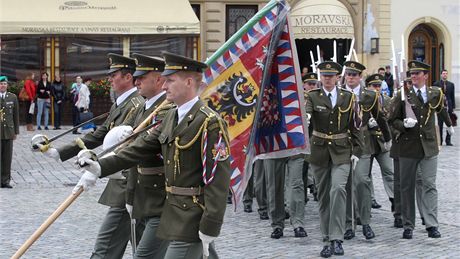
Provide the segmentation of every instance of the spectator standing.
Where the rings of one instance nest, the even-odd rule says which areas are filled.
[[[384,80],[388,87],[388,94],[391,98],[393,95],[394,86],[394,82],[393,75],[391,73],[391,67],[392,66],[388,65],[385,67]]]
[[[447,110],[450,118],[452,118],[453,111],[456,107],[455,102],[455,87],[453,82],[447,80],[448,76],[448,71],[444,69],[441,74],[441,80],[438,81],[434,83],[434,86],[437,86],[441,88],[446,98],[445,99],[445,107],[447,107]],[[438,144],[442,145],[443,139],[443,124],[445,123],[441,116],[438,116],[438,123],[440,134],[440,143]],[[451,140],[451,136],[447,131],[446,136],[447,134],[445,141],[447,146],[452,146]]]
[[[51,97],[51,85],[48,79],[49,76],[47,72],[43,72],[41,75],[41,79],[38,85],[36,93],[37,93],[37,109],[38,107],[37,116],[37,129],[41,131],[41,118],[43,114],[44,116],[44,130],[48,130],[49,113],[49,109],[51,104],[50,95]]]
[[[76,76],[76,82],[72,84],[70,92],[70,98],[72,102],[72,117],[73,125],[74,127],[80,123],[79,110],[76,105],[75,105],[78,99],[80,89],[82,84],[82,80],[81,76]],[[77,130],[76,128],[73,132],[73,134],[79,134]]]
[[[31,105],[35,106],[35,102],[37,89],[37,85],[36,85],[34,80],[35,76],[35,72],[29,72],[25,79],[24,86],[26,92],[28,96],[28,100],[25,101],[26,109],[26,127],[27,131],[34,131],[33,124],[33,110],[30,114],[30,109]]]
[[[54,80],[52,84],[51,85],[51,93],[54,99],[54,130],[56,130],[60,129],[61,123],[62,114],[64,105],[65,97],[65,87],[61,80],[60,75],[56,75]]]
[[[385,80],[383,80],[381,86],[381,90],[380,90],[382,94],[389,96],[390,96],[390,92],[389,87]],[[385,79],[385,69],[382,67],[381,66],[378,70],[378,74],[382,75]]]

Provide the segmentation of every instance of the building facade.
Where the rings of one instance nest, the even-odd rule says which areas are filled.
[[[416,59],[431,64],[434,69],[430,76],[429,81],[439,80],[440,70],[449,69],[452,81],[458,84],[460,79],[459,50],[454,46],[459,46],[459,22],[460,5],[457,1],[441,0],[435,3],[430,0],[410,0],[406,1],[388,0],[290,0],[290,22],[296,43],[300,67],[310,67],[311,63],[310,50],[317,61],[318,53],[322,60],[330,60],[334,55],[334,40],[336,45],[337,62],[343,62],[353,40],[356,53],[353,58],[366,65],[366,74],[376,73],[379,67],[384,67],[392,64],[392,40],[399,67],[400,54],[403,47],[406,60]],[[269,1],[258,0],[240,1],[236,0],[189,0],[201,23],[200,53],[203,60],[211,55],[235,32]]]

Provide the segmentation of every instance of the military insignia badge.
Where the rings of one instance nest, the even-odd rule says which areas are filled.
[[[212,148],[212,152],[214,159],[217,159],[217,161],[225,161],[229,156],[228,147],[226,146],[224,141],[223,140],[220,144],[218,143],[215,144],[213,150]]]
[[[352,63],[351,62],[350,67],[354,68],[355,67],[355,63]]]
[[[331,65],[330,64],[326,64],[326,68],[330,69],[331,67]]]

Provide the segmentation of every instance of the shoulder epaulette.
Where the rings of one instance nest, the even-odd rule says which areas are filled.
[[[130,99],[132,100],[130,100],[134,106],[136,108],[145,102],[144,98],[141,96],[137,96],[132,98]]]

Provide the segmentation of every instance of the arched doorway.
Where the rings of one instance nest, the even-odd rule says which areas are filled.
[[[409,47],[408,52],[409,56],[409,60],[415,60],[423,62],[431,65],[431,72],[429,75],[428,82],[431,84],[439,78],[439,74],[444,62],[444,49],[442,45],[443,44],[439,44],[438,36],[431,26],[425,24],[419,24],[412,30],[409,36]]]

